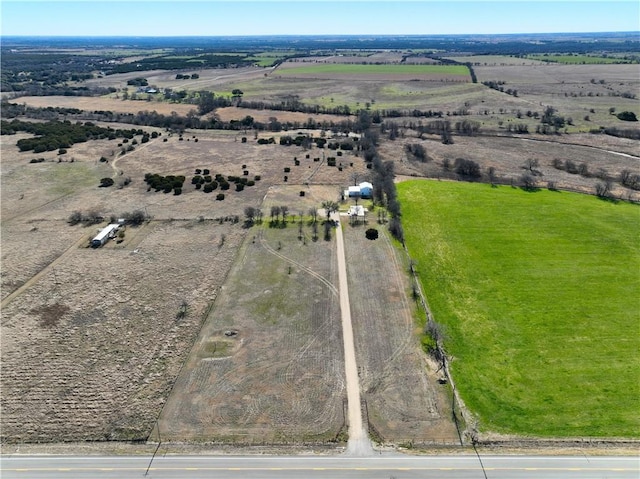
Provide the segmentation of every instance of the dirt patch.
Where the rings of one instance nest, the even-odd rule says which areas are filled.
[[[40,325],[45,328],[56,326],[62,317],[66,315],[70,310],[69,306],[57,302],[50,305],[42,305],[31,310],[31,313],[36,314],[40,316]]]

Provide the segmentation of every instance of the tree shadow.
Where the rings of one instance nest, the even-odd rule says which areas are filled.
[[[526,192],[530,193],[534,193],[538,192],[542,190],[542,188],[534,186],[528,186],[530,187],[525,186],[521,186],[520,189]]]

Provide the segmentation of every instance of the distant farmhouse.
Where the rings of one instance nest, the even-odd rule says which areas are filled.
[[[373,186],[370,182],[363,182],[356,186],[351,186],[343,192],[343,199],[353,198],[358,199],[368,199],[372,198]]]

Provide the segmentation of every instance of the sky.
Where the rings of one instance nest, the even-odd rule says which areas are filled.
[[[636,0],[503,0],[494,1],[476,0],[415,0],[411,1],[367,0],[344,0],[339,2],[328,0],[236,0],[232,1],[202,0],[184,1],[164,0],[84,0],[64,1],[0,0],[1,35],[56,36],[183,36],[312,35],[484,34],[640,31],[640,2]]]

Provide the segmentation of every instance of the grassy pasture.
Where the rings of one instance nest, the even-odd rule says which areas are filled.
[[[388,65],[390,64],[376,65],[346,64],[319,64],[300,66],[289,64],[286,68],[279,70],[279,74],[289,76],[303,75],[330,74],[387,75],[435,75],[458,76],[469,76],[468,70],[465,66],[455,65],[431,65],[427,64],[415,65]]]
[[[639,326],[640,256],[637,239],[640,232],[640,211],[636,204],[604,202],[584,195],[543,191],[532,193],[509,187],[491,188],[487,185],[437,182],[412,181],[398,184],[399,196],[402,202],[407,245],[418,266],[421,281],[436,320],[444,325],[454,378],[467,406],[479,417],[480,430],[543,436],[567,436],[638,437],[640,396]]]

